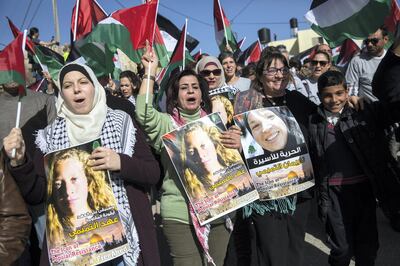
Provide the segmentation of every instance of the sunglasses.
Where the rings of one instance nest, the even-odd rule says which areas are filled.
[[[286,67],[281,68],[279,69],[274,67],[270,67],[270,68],[264,70],[263,73],[264,74],[270,76],[274,76],[279,72],[284,76],[288,74],[289,74],[289,69]]]
[[[379,38],[373,38],[369,39],[365,39],[364,41],[365,45],[369,45],[367,44],[370,43],[374,45],[377,45],[378,43],[381,39]]]
[[[311,65],[316,66],[319,64],[321,67],[325,67],[328,63],[328,61],[324,61],[312,60],[311,63]]]
[[[207,77],[211,75],[211,73],[215,76],[220,76],[222,72],[222,70],[220,69],[215,69],[213,70],[204,70],[200,72],[200,75],[204,77]]]

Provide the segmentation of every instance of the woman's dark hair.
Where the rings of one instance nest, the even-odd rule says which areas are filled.
[[[167,113],[172,114],[175,107],[177,107],[177,103],[179,91],[179,82],[182,77],[189,76],[195,76],[199,83],[200,88],[202,95],[202,102],[201,106],[207,113],[211,113],[211,101],[208,93],[209,89],[206,80],[199,75],[192,69],[186,69],[179,72],[174,75],[170,80],[168,85],[166,104]]]
[[[262,91],[263,87],[262,81],[263,77],[263,72],[265,68],[271,66],[272,62],[276,60],[280,60],[284,65],[285,67],[289,68],[289,66],[286,58],[284,55],[277,51],[273,51],[269,53],[266,53],[262,58],[261,56],[260,60],[257,65],[256,70],[256,79],[251,83],[251,87],[259,91]],[[289,74],[289,78],[291,77]]]
[[[133,72],[129,70],[127,70],[122,72],[121,72],[119,77],[120,81],[122,78],[128,78],[131,83],[132,83],[133,87],[132,94],[135,95],[138,93],[141,83],[141,81],[139,77]]]
[[[253,63],[250,63],[242,69],[242,75],[240,76],[247,78],[251,75],[256,73],[256,69],[257,65],[256,64],[252,62]]]
[[[301,66],[301,61],[298,59],[293,57],[289,59],[289,64],[290,68],[294,67],[295,69],[299,71],[300,70],[302,65]]]
[[[39,33],[39,29],[35,27],[31,27],[33,28],[30,28],[28,36],[31,38],[32,38],[34,34]]]
[[[274,46],[268,46],[266,47],[262,50],[260,58],[262,58],[269,54],[273,52],[278,52],[280,53],[279,49],[278,51],[277,48]]]
[[[235,64],[237,63],[236,59],[233,53],[229,52],[222,52],[218,57],[218,59],[221,63],[222,65],[222,61],[227,58],[232,58],[234,60]]]
[[[322,90],[327,87],[340,85],[344,87],[347,91],[347,86],[346,82],[345,77],[340,71],[334,70],[328,70],[319,77],[318,82],[318,91],[320,94]]]

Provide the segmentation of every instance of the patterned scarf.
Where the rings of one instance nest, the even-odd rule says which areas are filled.
[[[224,84],[224,86],[214,89],[209,91],[209,95],[210,97],[221,94],[225,94],[228,96],[227,98],[232,101],[233,101],[235,96],[240,90],[230,85]]]
[[[207,224],[203,226],[200,225],[197,218],[193,206],[189,201],[188,206],[191,220],[194,227],[197,238],[203,250],[208,262],[215,266],[214,261],[209,252],[208,238],[210,233],[211,225]],[[174,128],[180,127],[186,124],[187,122],[180,114],[180,109],[174,107],[173,113],[171,116]],[[233,229],[233,224],[230,218],[226,215],[225,222],[226,226],[231,232]],[[200,111],[200,117],[208,116],[204,110],[200,108],[199,113]]]
[[[136,131],[129,116],[124,112],[107,108],[107,112],[106,119],[100,134],[102,145],[114,150],[118,153],[122,153],[131,156],[134,152],[134,146],[136,142]],[[115,172],[110,172],[113,193],[116,197],[118,210],[122,220],[126,233],[127,240],[130,248],[128,252],[123,255],[124,264],[128,266],[132,266],[136,265],[140,251],[138,234],[133,220],[126,191],[123,180],[119,173]],[[56,150],[71,147],[66,128],[66,120],[58,116],[55,121],[44,129],[38,131],[35,142],[38,147],[44,154]]]

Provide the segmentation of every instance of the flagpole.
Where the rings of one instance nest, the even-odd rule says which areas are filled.
[[[77,24],[78,18],[78,12],[79,8],[80,0],[77,0],[76,5],[75,15],[74,28],[73,37],[73,41],[76,41]]]
[[[21,95],[18,100],[17,109],[17,113],[16,117],[15,128],[19,128],[20,124],[21,106]],[[22,47],[22,51],[25,57],[25,50],[27,34],[27,30],[25,28],[23,35]],[[12,153],[11,157],[14,159],[16,155],[16,150],[15,147],[12,151]]]
[[[157,17],[159,4],[158,0],[156,0],[157,2],[156,10],[155,15],[154,22],[155,20],[154,24],[153,33],[151,44],[151,49],[153,46],[153,44],[155,36],[155,32],[157,25]],[[151,2],[150,0],[149,3]]]
[[[26,52],[25,51],[26,43],[27,33],[27,29],[25,29],[23,33],[23,38],[22,47],[22,51],[24,55],[24,57]]]
[[[246,36],[245,36],[242,41],[239,47],[237,48],[241,49],[246,39]]]
[[[40,60],[36,54],[34,54],[35,57],[42,69],[42,70],[46,70],[45,69],[43,65]]]
[[[217,0],[218,2],[218,4],[220,12],[222,19],[223,26],[224,30],[224,32],[226,43],[226,47],[228,47],[229,46],[227,34],[225,23],[224,19],[224,15],[223,14],[221,5],[219,0]]]
[[[151,59],[149,62],[148,71],[147,82],[146,91],[146,95],[145,99],[146,111],[147,109],[148,102],[149,98],[150,82],[150,75],[151,63]],[[158,6],[159,2],[157,1],[156,11],[155,13],[153,33],[152,40],[150,46],[151,55],[153,52],[153,44],[155,35],[155,31],[157,24],[157,20]],[[151,2],[150,0],[149,3]]]
[[[188,20],[189,19],[185,18],[185,30],[184,34],[183,47],[184,45],[183,50],[183,68],[182,70],[186,69],[185,68],[185,56],[186,48],[185,50],[186,46],[186,40],[187,28]]]

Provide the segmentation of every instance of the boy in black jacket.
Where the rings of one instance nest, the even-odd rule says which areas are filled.
[[[400,202],[400,186],[397,179],[398,173],[385,141],[383,129],[394,122],[399,121],[400,115],[399,104],[389,103],[384,104],[377,102],[365,105],[364,110],[358,111],[348,107],[348,91],[343,73],[335,71],[329,71],[320,76],[318,83],[318,88],[321,104],[316,113],[310,116],[309,122],[310,152],[315,170],[318,205],[320,218],[325,223],[331,249],[329,260],[330,265],[349,265],[351,258],[355,257],[356,265],[370,266],[374,264],[379,246],[376,217],[376,197],[388,209],[398,210]]]

